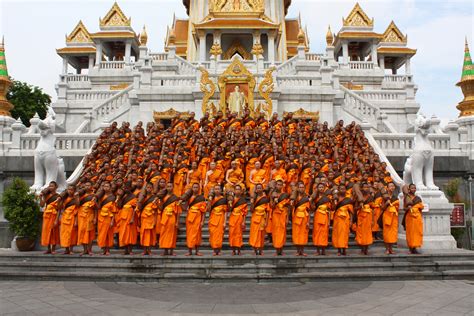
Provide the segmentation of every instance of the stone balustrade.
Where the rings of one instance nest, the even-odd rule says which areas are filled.
[[[358,95],[367,100],[380,101],[403,101],[407,99],[407,93],[404,91],[393,91],[373,90],[367,91],[355,91]]]
[[[383,80],[382,83],[382,88],[385,89],[403,89],[405,88],[407,84],[411,84],[413,83],[413,79],[412,75],[385,75]]]
[[[69,92],[68,95],[68,101],[100,101],[105,100],[111,97],[116,94],[117,94],[117,91],[112,91],[108,90],[102,91],[92,90],[88,90],[90,91],[77,91]]]
[[[196,74],[198,68],[188,61],[178,56],[175,57],[177,64],[178,62],[178,74],[182,75],[191,74]]]
[[[304,87],[315,86],[320,81],[316,78],[303,78],[300,76],[297,77],[293,76],[278,76],[277,79],[278,86],[283,88],[284,87]]]
[[[123,69],[125,65],[125,62],[123,61],[103,61],[99,63],[99,68],[102,69]]]
[[[86,74],[70,74],[66,75],[66,80],[68,83],[75,82],[89,82],[89,76]]]
[[[279,75],[283,75],[290,74],[295,72],[295,64],[298,59],[298,56],[294,56],[276,67],[276,73]]]
[[[152,60],[155,61],[166,61],[168,58],[168,54],[166,53],[150,53],[149,55]]]
[[[370,70],[374,69],[374,63],[369,61],[350,61],[349,64],[350,69],[357,70]]]
[[[133,86],[132,85],[114,95],[99,105],[93,108],[92,113],[94,117],[94,121],[98,122],[102,122],[107,119],[112,119],[115,118],[110,116],[125,104],[129,103],[129,99],[128,92],[132,90]]]
[[[98,136],[97,134],[93,133],[73,134],[75,133],[55,133],[56,139],[55,147],[58,151],[59,155],[63,156],[67,156],[72,154],[77,155],[84,155],[92,147],[96,140]],[[20,136],[19,141],[20,139],[19,150],[25,153],[23,156],[33,156],[38,143],[40,139],[40,134],[27,134],[25,133]]]
[[[157,86],[193,86],[196,84],[197,80],[196,76],[192,75],[187,75],[189,76],[173,76],[157,77],[153,77],[153,81],[156,85]]]
[[[375,127],[377,123],[379,112],[378,108],[373,105],[367,101],[351,90],[348,89],[341,85],[339,88],[345,92],[343,107],[345,111],[356,118],[361,121],[367,121]]]
[[[320,61],[322,56],[324,55],[322,54],[310,53],[306,53],[305,56],[306,56],[306,60],[311,61]]]

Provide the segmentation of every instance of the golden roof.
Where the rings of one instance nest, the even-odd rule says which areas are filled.
[[[390,24],[387,28],[383,34],[383,38],[382,42],[393,43],[398,43],[407,44],[407,36],[404,36],[402,33],[393,21],[392,20]]]
[[[354,38],[369,38],[382,39],[383,37],[383,35],[375,32],[359,32],[343,31],[338,34],[337,37],[342,39],[343,38],[351,39]]]
[[[118,31],[120,32],[112,31],[102,31],[100,32],[99,32],[91,34],[91,38],[93,39],[98,38],[132,38],[136,39],[138,37],[137,36],[134,32],[130,31]]]
[[[66,43],[91,43],[93,42],[91,38],[90,34],[87,29],[84,25],[81,19],[71,33],[67,36],[66,37]]]
[[[97,48],[88,46],[89,47],[66,47],[58,49],[56,49],[56,52],[61,55],[62,54],[72,54],[70,55],[79,54],[95,54]]]
[[[418,50],[405,47],[379,47],[377,50],[378,53],[385,54],[397,54],[408,55],[412,55],[416,54],[417,51]]]
[[[126,26],[130,27],[131,25],[131,18],[126,18],[126,17],[121,9],[117,3],[115,1],[112,7],[103,19],[100,19],[100,27]]]
[[[306,32],[302,28],[302,24],[301,26],[300,20],[295,18],[296,19],[289,19],[285,20],[286,37],[287,47],[288,58],[294,57],[297,53],[297,48],[299,41],[298,36],[304,35],[304,46],[309,50],[309,43]]]
[[[359,4],[360,3],[356,3],[356,4],[346,19],[343,18],[343,26],[369,27],[373,27],[374,20],[369,18],[365,12],[362,9]]]
[[[279,29],[279,25],[259,18],[246,19],[237,17],[230,16],[226,18],[212,18],[209,20],[199,23],[194,24],[194,28],[197,30],[204,29],[237,29],[242,28],[265,29]]]

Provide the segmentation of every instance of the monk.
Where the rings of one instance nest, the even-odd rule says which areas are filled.
[[[249,181],[250,183],[249,188],[249,192],[251,196],[254,194],[256,184],[261,184],[263,189],[264,185],[265,187],[266,179],[266,170],[261,168],[261,164],[258,160],[255,163],[255,168],[251,170],[250,174],[249,175]]]
[[[186,187],[186,191],[191,190],[193,185],[193,184],[197,183],[199,186],[200,191],[202,188],[202,174],[201,170],[198,169],[198,163],[194,160],[191,164],[191,170],[188,171],[186,183],[187,183]]]
[[[151,249],[156,243],[156,226],[158,207],[158,200],[157,196],[153,192],[153,184],[149,181],[145,186],[145,190],[141,195],[137,203],[137,208],[139,212],[140,224],[140,244],[143,249],[142,256],[151,255]]]
[[[272,244],[276,251],[276,256],[283,256],[283,248],[286,242],[287,235],[286,234],[288,222],[288,215],[291,210],[290,199],[290,195],[285,192],[285,184],[283,178],[277,176],[276,181],[276,189],[272,193],[271,207],[272,207],[271,217],[272,229]]]
[[[399,199],[395,191],[395,184],[391,181],[387,186],[387,191],[384,197],[385,202],[384,206],[384,210],[382,214],[383,224],[383,238],[386,249],[386,254],[394,254],[393,245],[397,243],[398,239],[398,212],[400,204]]]
[[[251,199],[252,205],[252,216],[251,220],[249,242],[250,246],[254,249],[255,255],[259,256],[263,255],[263,251],[265,234],[265,228],[267,224],[268,218],[268,213],[270,210],[270,201],[266,195],[263,190],[263,185],[259,183],[255,185],[255,196]]]
[[[369,191],[369,187],[368,183],[363,183],[361,190],[358,184],[355,184],[353,188],[356,196],[360,205],[357,210],[356,215],[356,240],[357,244],[361,247],[361,254],[368,255],[368,250],[369,246],[373,243],[372,226],[373,211],[372,209],[374,200],[372,196]]]
[[[173,183],[168,183],[166,187],[166,196],[162,199],[161,210],[162,211],[161,218],[161,226],[159,242],[159,247],[163,249],[162,256],[175,256],[174,250],[176,247],[177,236],[179,227],[179,219],[181,212],[181,207],[180,200],[173,192]]]
[[[137,241],[137,224],[135,221],[135,216],[137,205],[137,198],[132,191],[131,183],[127,183],[125,186],[124,194],[121,196],[117,205],[118,209],[119,209],[118,216],[121,220],[121,224],[119,228],[119,246],[124,248],[124,255],[129,255],[133,254],[132,251],[133,245],[135,245]]]
[[[406,185],[403,190],[404,196],[404,204],[405,212],[402,224],[406,232],[407,244],[411,254],[419,254],[416,248],[422,247],[423,241],[423,220],[422,211],[424,207],[423,203],[420,197],[416,195],[416,184],[410,184],[407,189]]]
[[[95,238],[95,228],[97,215],[96,204],[96,199],[92,189],[92,185],[90,181],[86,181],[84,185],[84,192],[81,194],[79,194],[79,206],[77,218],[78,218],[78,236],[77,245],[83,245],[83,250],[81,256],[88,254],[88,255],[92,255],[92,243]]]
[[[110,247],[112,247],[114,243],[113,235],[114,219],[114,214],[116,213],[116,209],[115,196],[112,194],[110,182],[105,181],[102,186],[103,195],[98,204],[98,216],[97,220],[98,224],[97,231],[98,229],[97,243],[99,247],[103,249],[103,255],[108,256],[110,255]]]
[[[322,183],[317,184],[317,191],[315,196],[313,200],[314,206],[313,232],[312,235],[313,245],[317,247],[317,255],[326,255],[325,251],[328,244],[329,236],[330,216],[332,209],[332,204],[330,199],[326,193],[326,186]]]
[[[226,181],[225,189],[226,193],[228,191],[232,191],[236,185],[243,186],[244,177],[244,173],[243,172],[238,166],[238,162],[234,160],[234,161],[231,162],[231,169],[229,169],[226,173],[225,181]]]
[[[244,195],[243,190],[241,185],[238,184],[233,187],[233,196],[232,200],[230,204],[229,227],[229,241],[233,256],[237,255],[241,256],[241,248],[243,244],[243,232],[245,229],[245,219],[247,215],[248,209],[248,205]]]
[[[346,189],[345,185],[339,185],[339,190],[334,200],[334,208],[332,237],[332,241],[333,247],[338,249],[338,256],[346,256],[346,250],[348,247],[350,229],[351,223],[351,219],[354,208],[352,199],[346,195]]]
[[[294,201],[294,208],[292,218],[292,237],[293,243],[297,249],[296,256],[308,256],[304,251],[304,246],[308,243],[309,223],[310,200],[306,193],[306,189],[304,183],[300,181],[297,184],[297,195]]]
[[[204,194],[206,198],[209,197],[210,190],[216,186],[216,185],[220,185],[219,180],[222,174],[221,169],[217,168],[216,167],[216,162],[212,161],[210,164],[210,169],[211,170],[207,171],[205,180],[204,185]]]
[[[274,164],[274,167],[271,172],[271,180],[275,180],[278,178],[280,178],[286,185],[287,180],[287,176],[286,171],[282,166],[281,160],[276,160]]]
[[[203,255],[199,252],[199,248],[201,244],[202,236],[202,229],[204,222],[207,205],[206,199],[204,197],[200,192],[200,187],[199,183],[192,183],[192,193],[190,197],[187,201],[188,207],[186,219],[186,240],[188,251],[187,257],[193,255],[193,249],[195,249],[195,256],[201,256]]]
[[[184,194],[185,190],[187,177],[189,169],[187,165],[186,164],[181,162],[177,168],[176,172],[174,174],[174,181],[173,185],[174,193],[175,195],[180,196]],[[180,157],[179,155],[178,159],[180,158],[182,159],[181,155]]]
[[[382,205],[384,200],[381,191],[379,187],[381,184],[379,185],[374,183],[374,188],[375,186],[376,190],[374,197],[373,208],[373,215],[372,228],[373,238],[379,240],[380,240],[380,234],[381,228],[379,224],[379,219],[381,218],[382,214]]]
[[[67,190],[60,195],[61,200],[60,225],[60,243],[61,247],[65,248],[64,254],[68,255],[72,253],[72,248],[77,242],[77,208],[79,201],[78,195],[75,194],[75,186],[71,184],[67,186]]]
[[[221,251],[222,247],[224,232],[226,224],[226,213],[228,209],[228,203],[226,197],[222,195],[222,191],[220,185],[215,185],[209,197],[210,203],[208,207],[210,210],[210,215],[208,224],[209,226],[209,241],[210,245],[213,250],[213,256],[219,256]]]
[[[55,181],[51,181],[48,186],[48,187],[42,190],[39,196],[40,198],[40,206],[44,208],[43,215],[43,219],[41,239],[41,245],[48,248],[45,254],[55,254],[56,245],[59,244],[59,194],[56,193],[57,188],[57,184]]]

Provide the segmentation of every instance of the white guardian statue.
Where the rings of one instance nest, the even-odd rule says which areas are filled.
[[[404,167],[403,180],[406,184],[413,183],[415,184],[418,190],[438,190],[438,187],[434,183],[433,176],[434,154],[433,148],[429,139],[428,140],[428,135],[431,125],[431,121],[424,116],[423,114],[419,113],[414,123],[415,136],[413,149],[413,153],[408,157]]]
[[[56,138],[54,134],[55,130],[55,117],[56,115],[52,108],[53,107],[48,107],[47,117],[39,122],[38,126],[40,133],[40,139],[35,150],[34,159],[35,180],[33,186],[31,187],[33,191],[38,191],[42,189],[52,181],[56,181],[58,185],[58,191],[64,190],[66,183],[64,163],[62,158],[58,157],[55,146]]]

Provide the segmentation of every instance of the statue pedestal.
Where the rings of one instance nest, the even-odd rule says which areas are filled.
[[[453,206],[447,199],[442,191],[438,190],[429,190],[425,191],[417,191],[417,195],[421,197],[426,208],[423,211],[423,243],[422,250],[457,249],[456,242],[450,231],[450,217],[453,207]],[[404,212],[400,211],[400,221],[398,244],[407,248],[406,236],[405,231],[401,225]]]

